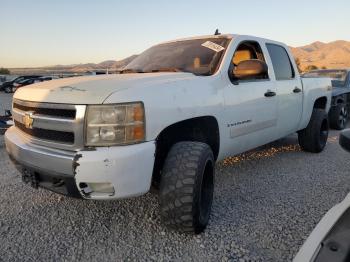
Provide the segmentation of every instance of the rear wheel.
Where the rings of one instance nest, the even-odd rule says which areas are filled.
[[[327,142],[329,130],[328,118],[325,110],[321,109],[314,109],[310,120],[308,126],[304,129],[298,132],[298,136],[299,144],[303,150],[309,152],[317,153],[322,152],[325,147]]]
[[[330,126],[334,129],[338,130],[342,130],[345,129],[348,119],[348,109],[346,104],[345,103],[341,103],[332,108],[329,115],[330,119]]]
[[[208,223],[212,205],[214,185],[214,168],[215,162],[211,148],[206,144],[198,142],[179,142],[172,147],[167,157],[164,165],[160,187],[160,206],[162,219],[167,226],[182,232],[193,232],[197,234],[202,232],[206,227]]]

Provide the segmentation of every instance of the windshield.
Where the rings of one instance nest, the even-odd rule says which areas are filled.
[[[120,73],[136,73],[163,72],[189,72],[198,75],[211,75],[215,73],[218,68],[230,40],[226,38],[208,38],[202,39],[187,40],[167,43],[154,46],[145,51],[141,54],[124,68]]]
[[[22,77],[18,77],[12,81],[15,83],[18,83],[24,80],[25,79],[22,75]]]
[[[27,82],[28,80],[32,80],[30,79],[22,79],[18,81],[16,81],[16,83],[21,84]]]
[[[327,77],[332,79],[332,84],[334,87],[338,87],[345,86],[346,77],[347,75],[347,71],[345,70],[321,70],[319,71],[312,71],[308,73],[304,74],[304,77]]]

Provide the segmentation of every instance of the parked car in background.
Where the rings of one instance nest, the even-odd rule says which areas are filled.
[[[19,88],[28,85],[41,82],[48,81],[55,79],[58,79],[58,77],[50,76],[42,76],[44,77],[35,78],[25,79],[21,81],[14,83],[13,86],[12,91],[14,92]]]
[[[332,95],[332,106],[329,115],[330,126],[337,130],[342,130],[345,128],[349,118],[350,102],[350,69],[333,69],[331,70],[315,70],[308,73],[304,74],[304,77],[328,77],[332,79],[332,88],[333,86]]]
[[[345,130],[340,134],[339,143],[342,147],[342,148],[350,153],[350,129],[346,129],[348,130]]]
[[[30,79],[25,79],[18,82],[14,83],[12,88],[12,92],[15,92],[18,88],[31,84],[39,82],[39,81],[36,80],[38,79],[32,78]]]
[[[26,79],[38,78],[43,77],[40,75],[28,75],[24,76],[20,76],[10,81],[5,82],[1,85],[0,90],[2,91],[6,91],[4,92],[9,93],[13,92],[13,88],[15,83],[17,83]]]
[[[43,76],[39,78],[38,77],[37,82],[42,82],[52,80],[59,79],[59,77],[55,76]]]
[[[343,201],[332,208],[326,214],[317,225],[305,242],[293,261],[296,262],[344,262],[349,261],[350,255],[350,192]],[[350,153],[350,129],[346,129],[340,134],[339,143],[342,147],[342,148]]]
[[[0,75],[0,85],[2,85],[2,83],[6,82],[6,76],[2,75]]]
[[[0,135],[3,135],[9,127],[13,125],[12,114],[10,110],[5,110],[5,115],[0,115]]]

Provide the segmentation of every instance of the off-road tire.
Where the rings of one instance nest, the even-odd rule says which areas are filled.
[[[314,109],[310,120],[308,126],[304,129],[298,132],[298,138],[300,147],[305,151],[314,153],[318,153],[322,151],[325,147],[327,142],[329,129],[328,117],[326,112],[322,109]]]
[[[212,204],[214,185],[214,168],[215,162],[211,148],[207,144],[199,142],[180,142],[173,145],[168,154],[163,167],[162,176],[160,186],[160,209],[163,222],[170,228],[182,232],[192,232],[196,234],[200,233],[206,228],[209,218]]]
[[[341,130],[345,129],[348,119],[348,109],[346,104],[345,103],[342,103],[338,104],[330,110],[329,117],[330,127],[337,130]]]

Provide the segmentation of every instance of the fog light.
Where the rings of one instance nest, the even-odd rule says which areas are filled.
[[[115,191],[113,185],[110,183],[86,183],[82,182],[78,184],[82,190],[85,194],[102,193],[108,194],[110,195],[114,195]]]

